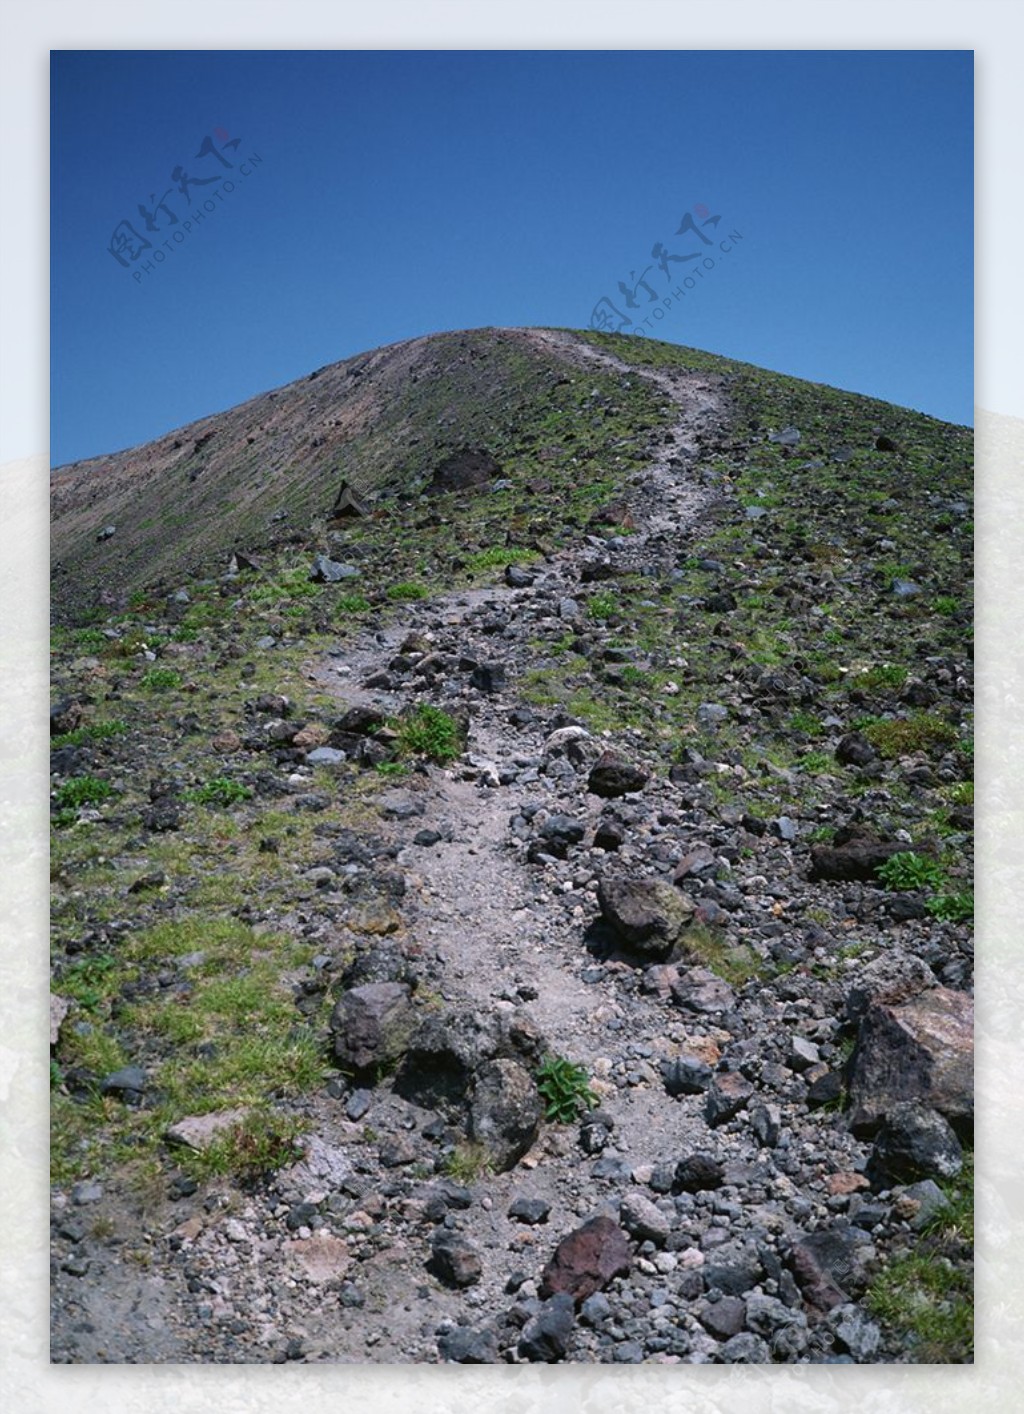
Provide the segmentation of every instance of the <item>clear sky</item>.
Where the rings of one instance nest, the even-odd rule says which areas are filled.
[[[637,326],[657,295],[660,337],[896,402],[960,423],[972,422],[972,55],[966,51],[349,52],[62,51],[52,58],[52,344],[51,461],[53,465],[134,445],[362,350],[439,330],[496,325],[586,326],[603,295]],[[652,251],[659,242],[670,256],[715,258],[701,278],[683,258],[661,270]],[[695,286],[665,310],[660,301],[688,274]],[[635,281],[646,278],[630,311],[617,288]],[[679,225],[686,212],[713,246]]]

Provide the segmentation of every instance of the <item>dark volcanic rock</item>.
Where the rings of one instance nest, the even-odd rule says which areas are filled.
[[[857,1133],[870,1133],[898,1103],[913,1100],[942,1113],[964,1137],[973,1132],[974,1087],[973,1082],[973,999],[966,994],[935,986],[899,1006],[875,1004],[869,1007],[860,1027],[850,1073],[850,1125]]]
[[[492,455],[485,450],[479,448],[465,447],[449,456],[436,467],[428,489],[439,492],[456,491],[482,487],[486,485],[494,478],[500,476],[501,467]]]
[[[478,1252],[465,1237],[445,1229],[436,1234],[432,1242],[432,1253],[427,1267],[446,1284],[461,1288],[473,1285],[481,1279],[482,1265]]]
[[[684,1055],[662,1063],[661,1069],[665,1084],[666,1091],[673,1096],[700,1093],[708,1088],[712,1077],[712,1069],[698,1057]]]
[[[912,1103],[900,1103],[891,1110],[876,1138],[866,1171],[874,1187],[884,1188],[934,1177],[950,1179],[962,1169],[963,1159],[961,1146],[950,1124],[937,1111]]]
[[[810,876],[811,880],[847,882],[854,881],[877,882],[877,869],[895,854],[905,849],[904,845],[862,838],[855,838],[839,846],[817,845],[812,846]]]
[[[861,733],[851,732],[842,737],[837,745],[834,753],[836,760],[843,764],[861,767],[873,764],[878,758],[877,752],[870,742]]]
[[[466,1327],[458,1326],[439,1337],[438,1351],[444,1361],[467,1364],[489,1364],[498,1362],[498,1345],[495,1333],[489,1330],[476,1330]]]
[[[345,993],[336,1004],[329,1023],[334,1036],[334,1054],[341,1064],[360,1072],[399,1060],[407,1049],[414,1032],[417,1018],[410,1000],[410,987],[399,982],[380,982],[357,987]]]
[[[631,1262],[629,1242],[626,1234],[611,1218],[600,1216],[590,1220],[562,1239],[543,1271],[540,1287],[542,1297],[561,1292],[567,1293],[579,1304],[595,1292],[604,1288],[616,1276],[629,1274]]]
[[[717,1189],[724,1183],[724,1170],[722,1165],[710,1155],[703,1153],[696,1153],[686,1157],[676,1165],[674,1180],[673,1191],[679,1193],[692,1193]]]
[[[606,750],[591,769],[588,779],[588,791],[603,798],[615,798],[640,791],[650,778],[648,772],[632,764],[613,751]]]
[[[529,1320],[523,1330],[518,1347],[519,1356],[528,1361],[554,1363],[564,1358],[575,1324],[574,1300],[568,1293],[556,1293],[543,1303],[537,1314]]]
[[[705,1116],[709,1124],[714,1127],[725,1122],[736,1115],[747,1103],[754,1093],[754,1086],[738,1072],[725,1072],[714,1075],[709,1087],[705,1107]]]
[[[690,899],[664,880],[602,880],[599,890],[599,900],[604,918],[625,943],[641,955],[662,961],[679,940],[694,911],[694,905]]]

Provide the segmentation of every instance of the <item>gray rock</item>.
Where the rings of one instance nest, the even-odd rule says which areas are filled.
[[[326,746],[320,746],[306,753],[306,761],[312,765],[334,766],[342,764],[347,758],[346,753],[341,750]]]
[[[727,706],[713,703],[703,703],[698,706],[697,715],[699,724],[706,728],[713,728],[727,720],[729,714]]]
[[[916,1231],[922,1230],[947,1204],[946,1196],[933,1179],[925,1179],[906,1187],[900,1199],[901,1207],[912,1203],[916,1210],[910,1220],[911,1227]]]
[[[742,1295],[750,1291],[764,1276],[763,1266],[755,1249],[738,1241],[733,1241],[721,1245],[708,1252],[704,1267],[705,1283],[709,1289],[716,1287],[726,1295]]]
[[[781,1113],[777,1105],[758,1102],[748,1106],[751,1129],[755,1136],[763,1147],[773,1147],[777,1144],[781,1129]]]
[[[691,967],[684,972],[670,985],[673,1001],[682,1009],[700,1014],[715,1015],[732,1010],[735,1005],[735,993],[731,986],[707,967]]]
[[[764,1340],[750,1332],[740,1332],[725,1343],[722,1347],[719,1358],[725,1363],[768,1363],[770,1359],[770,1350]]]
[[[486,1062],[476,1071],[469,1109],[469,1129],[472,1138],[483,1145],[492,1163],[499,1172],[513,1167],[535,1141],[544,1108],[536,1084],[528,1071],[514,1060],[504,1058]]]
[[[603,1292],[597,1292],[587,1298],[582,1304],[580,1310],[580,1321],[591,1326],[597,1326],[612,1316],[612,1306],[608,1299]]]
[[[816,1044],[801,1036],[794,1036],[791,1040],[787,1060],[788,1066],[799,1074],[820,1061],[820,1053]]]
[[[682,1055],[671,1060],[661,1062],[661,1070],[667,1093],[673,1096],[697,1094],[707,1090],[712,1078],[712,1069],[706,1062],[695,1056]]]
[[[599,901],[604,918],[621,939],[642,956],[663,960],[679,940],[694,911],[693,901],[663,880],[645,879],[641,880],[602,880],[599,890]]]
[[[870,1361],[879,1349],[881,1337],[879,1328],[860,1307],[852,1303],[846,1303],[832,1309],[825,1318],[824,1325],[833,1335],[838,1348],[849,1353],[856,1362]]]
[[[116,526],[112,525],[107,525],[101,529],[95,537],[97,542],[103,542],[115,535],[116,531]]]
[[[860,1025],[850,1076],[850,1124],[856,1133],[871,1133],[896,1104],[909,1100],[939,1111],[966,1137],[973,1131],[974,1094],[973,1075],[973,999],[966,994],[937,986],[900,1005],[871,1004]]]
[[[462,1326],[458,1326],[440,1336],[438,1343],[438,1351],[444,1361],[448,1362],[468,1364],[484,1364],[497,1363],[499,1357],[497,1338],[494,1332],[488,1329],[477,1330]]]
[[[633,1191],[624,1195],[620,1202],[620,1224],[632,1236],[639,1241],[649,1240],[660,1246],[665,1242],[671,1229],[671,1224],[668,1216],[642,1192]]]
[[[335,561],[323,554],[317,554],[311,567],[309,577],[311,581],[325,583],[336,583],[348,579],[359,577],[361,572],[356,566]]]
[[[543,1303],[539,1311],[524,1327],[518,1346],[518,1353],[524,1359],[531,1362],[555,1363],[565,1357],[575,1324],[574,1303],[572,1296],[566,1293],[557,1293]]]
[[[330,1026],[334,1039],[334,1054],[340,1064],[359,1073],[390,1064],[401,1059],[408,1047],[416,1027],[418,1018],[410,1000],[410,988],[402,982],[380,982],[354,988],[340,998],[331,1015]]]
[[[147,1086],[148,1082],[145,1071],[138,1066],[127,1066],[107,1075],[100,1081],[100,1093],[106,1095],[111,1095],[130,1105],[138,1105]]]
[[[788,425],[779,431],[769,434],[768,441],[785,447],[796,447],[801,442],[801,432],[794,426]]]
[[[963,1166],[962,1148],[949,1122],[937,1111],[912,1103],[899,1103],[890,1110],[875,1140],[866,1171],[874,1187],[882,1188],[932,1177],[953,1178]]]
[[[696,1312],[697,1318],[708,1332],[717,1339],[725,1341],[743,1330],[746,1316],[746,1302],[738,1296],[724,1296],[716,1301],[703,1303]]]
[[[708,1089],[705,1107],[705,1117],[709,1125],[716,1127],[738,1114],[745,1106],[754,1093],[754,1086],[738,1072],[722,1072],[714,1076]]]
[[[509,1205],[508,1214],[512,1218],[530,1225],[546,1223],[551,1210],[551,1204],[542,1199],[519,1196]]]
[[[434,1236],[428,1268],[446,1284],[459,1288],[467,1287],[480,1281],[482,1273],[482,1263],[478,1252],[466,1238],[444,1228]]]

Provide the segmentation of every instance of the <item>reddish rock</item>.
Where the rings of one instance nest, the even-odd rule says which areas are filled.
[[[543,1271],[540,1288],[542,1299],[563,1291],[572,1295],[577,1304],[607,1286],[617,1275],[628,1275],[631,1263],[629,1242],[626,1233],[610,1218],[602,1216],[590,1220],[564,1238]]]
[[[915,1101],[940,1112],[962,1136],[973,1133],[973,1000],[969,995],[937,986],[900,1005],[873,1004],[868,1010],[859,1029],[850,1078],[850,1124],[855,1133],[869,1134],[876,1130],[890,1111],[900,1102]]]

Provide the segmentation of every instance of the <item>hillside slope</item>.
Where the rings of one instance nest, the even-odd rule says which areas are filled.
[[[67,471],[60,535],[83,558],[58,579],[69,624],[53,631],[52,800],[53,1358],[60,1362],[968,1362],[972,1359],[972,626],[969,432],[883,404],[672,346],[548,329],[451,335],[369,355],[362,451],[366,513],[330,523],[335,486],[280,469],[257,514],[226,504],[227,462],[212,539],[168,530],[158,564],[146,563],[149,481],[122,487],[118,530],[104,542],[69,534],[89,478]],[[240,447],[253,427],[250,403],[225,416]]]

